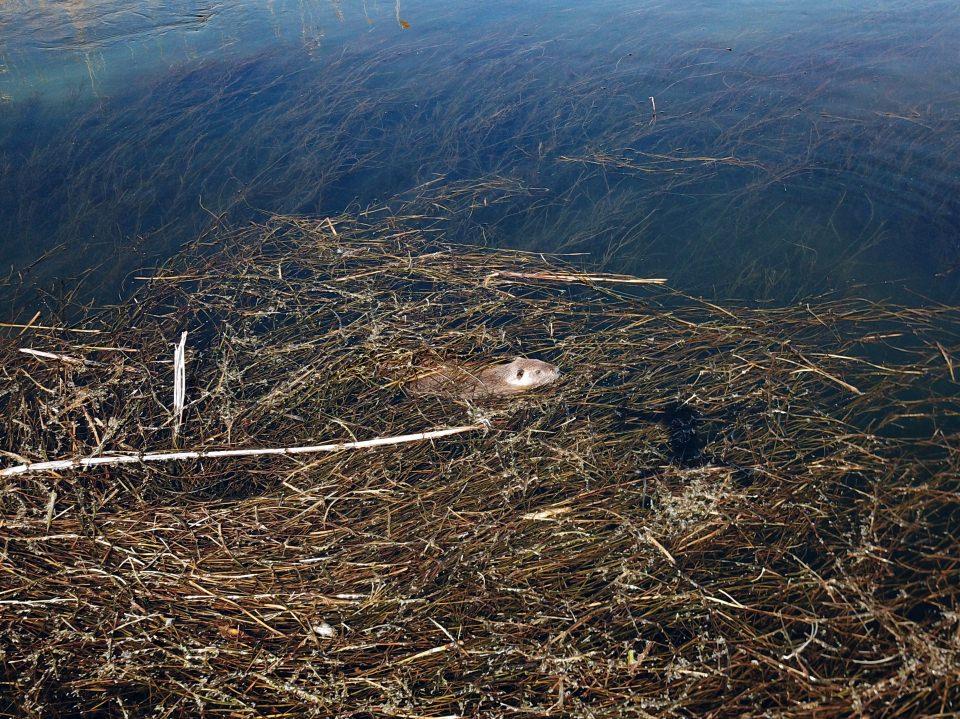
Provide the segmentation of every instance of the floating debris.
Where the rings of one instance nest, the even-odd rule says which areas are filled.
[[[960,564],[956,559],[960,510],[960,407],[955,382],[960,346],[960,310],[951,307],[901,308],[852,299],[767,309],[707,303],[669,288],[534,254],[453,245],[412,217],[279,218],[208,237],[154,274],[131,301],[74,324],[53,318],[0,329],[0,468],[35,467],[3,478],[0,494],[4,572],[0,573],[0,632],[4,711],[17,716],[294,716],[309,710],[319,716],[841,716],[951,713],[960,703]],[[409,396],[402,384],[438,363],[520,355],[563,367],[562,382],[482,407],[451,396]],[[169,405],[177,372],[169,344],[189,332],[185,401]],[[464,431],[400,442],[404,432],[433,426]],[[281,449],[321,444],[332,450],[298,455]],[[170,460],[175,431],[181,456]]]

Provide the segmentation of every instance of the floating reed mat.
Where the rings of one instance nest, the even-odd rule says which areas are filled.
[[[380,222],[367,218],[279,219],[206,238],[151,276],[131,301],[70,326],[44,316],[3,330],[0,388],[2,468],[64,461],[3,477],[0,498],[0,711],[9,716],[188,717],[747,717],[948,716],[960,710],[960,404],[957,399],[960,311],[950,307],[899,308],[846,299],[762,309],[699,301],[657,283],[639,283],[538,255],[457,246],[399,216]],[[437,363],[498,361],[520,355],[550,361],[563,371],[559,382],[529,394],[484,403],[407,395],[403,383]],[[369,441],[449,428],[462,433],[368,447]],[[264,450],[332,444],[339,450],[300,454]],[[88,462],[74,460],[159,455],[166,461]]]

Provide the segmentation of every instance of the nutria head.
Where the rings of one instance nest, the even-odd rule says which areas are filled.
[[[514,360],[497,368],[504,382],[518,390],[524,390],[536,388],[554,382],[560,375],[559,367],[539,360],[516,357]]]

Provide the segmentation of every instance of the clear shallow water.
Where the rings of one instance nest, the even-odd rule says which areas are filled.
[[[88,270],[81,294],[105,301],[134,288],[136,269],[158,260],[218,222],[240,221],[270,212],[329,214],[411,196],[426,182],[434,194],[470,187],[448,232],[457,239],[546,251],[581,252],[612,269],[668,278],[675,287],[712,296],[786,302],[830,291],[907,300],[957,300],[960,269],[960,8],[946,1],[676,3],[430,0],[403,3],[299,0],[7,2],[0,4],[0,264],[13,269],[8,288],[16,314],[36,311],[35,283],[61,293]]]

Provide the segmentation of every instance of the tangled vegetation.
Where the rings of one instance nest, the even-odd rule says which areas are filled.
[[[200,717],[731,717],[947,716],[960,709],[960,521],[957,374],[960,310],[939,306],[913,310],[847,299],[771,309],[713,305],[657,285],[636,285],[535,254],[450,245],[420,222],[372,213],[321,221],[283,217],[206,237],[158,272],[131,300],[71,328],[8,328],[0,346],[0,447],[7,467],[27,462],[177,449],[280,447],[355,441],[465,425],[478,428],[442,439],[313,455],[219,458],[27,473],[1,480],[0,709],[9,716]],[[407,396],[402,384],[429,362],[517,356],[537,357],[561,366],[562,380],[541,392],[491,404]],[[172,409],[173,346],[186,330],[186,384],[182,422]]]

